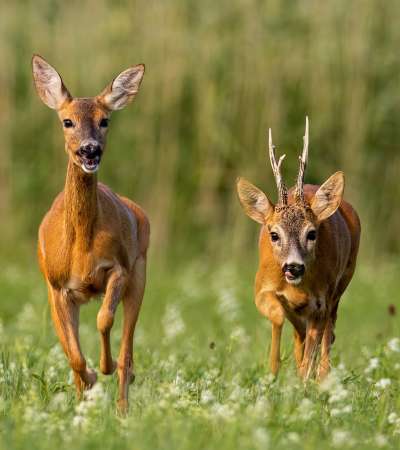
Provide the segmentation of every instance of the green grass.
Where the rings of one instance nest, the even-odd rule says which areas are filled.
[[[362,266],[342,301],[337,326],[337,337],[333,351],[334,372],[321,388],[311,383],[306,388],[296,379],[291,351],[291,327],[287,325],[283,347],[283,365],[278,381],[270,377],[266,363],[270,336],[268,323],[257,313],[252,300],[252,269],[232,266],[216,272],[202,261],[193,261],[189,265],[177,267],[172,271],[158,271],[152,267],[136,338],[136,380],[130,390],[130,415],[123,419],[115,414],[117,377],[99,376],[99,382],[83,402],[76,402],[69,369],[52,329],[43,282],[35,269],[13,267],[3,270],[0,281],[1,306],[0,417],[0,449],[11,449],[200,449],[307,449],[354,448],[359,449],[400,448],[400,406],[399,389],[400,355],[395,348],[399,341],[389,341],[399,335],[398,318],[388,314],[387,305],[395,302],[397,291],[397,267],[388,265],[378,271]],[[95,324],[99,302],[82,307],[81,334],[85,354],[94,366],[98,367],[99,339]],[[120,333],[120,316],[113,330],[113,346],[116,354]]]

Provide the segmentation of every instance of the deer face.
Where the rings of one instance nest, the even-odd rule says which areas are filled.
[[[65,148],[71,160],[83,170],[87,173],[94,173],[98,169],[105,146],[108,123],[110,112],[99,102],[94,99],[73,99],[61,107],[58,112],[59,117],[63,126],[65,142]]]
[[[264,225],[269,237],[267,245],[271,246],[273,258],[280,267],[287,282],[291,284],[300,284],[307,270],[315,260],[315,250],[318,240],[318,230],[321,223],[332,215],[338,208],[342,200],[344,185],[344,176],[342,172],[338,172],[333,175],[319,188],[310,204],[294,204],[282,206],[275,206],[261,190],[242,178],[238,179],[237,188],[240,201],[247,215],[254,220]]]
[[[271,216],[267,217],[265,221],[270,243],[274,257],[281,268],[287,282],[291,284],[296,284],[300,283],[307,267],[311,264],[315,257],[315,246],[317,237],[318,223],[315,216],[311,210],[297,205],[293,205],[285,208],[274,208],[274,212]]]
[[[318,229],[321,223],[335,213],[341,202],[344,188],[344,176],[342,172],[337,172],[333,175],[318,189],[310,203],[305,200],[303,192],[303,180],[308,152],[308,119],[306,125],[305,143],[302,156],[300,160],[300,168],[296,188],[294,192],[294,202],[289,205],[287,191],[283,183],[280,171],[280,167],[283,157],[276,163],[274,150],[270,131],[269,144],[271,163],[276,180],[279,194],[278,204],[274,205],[262,191],[244,179],[239,178],[237,184],[239,199],[245,212],[249,217],[265,226],[265,230],[269,235],[267,242],[271,249],[273,258],[281,268],[283,276],[289,284],[300,284],[307,270],[315,260],[315,251],[318,240]]]
[[[144,72],[144,65],[137,65],[126,70],[117,76],[98,96],[90,98],[73,98],[65,86],[60,76],[54,68],[39,56],[35,55],[32,60],[32,64],[35,86],[39,96],[45,104],[56,111],[63,127],[65,142],[65,148],[70,160],[88,174],[95,173],[98,169],[105,148],[107,129],[111,112],[122,108],[132,101],[138,91]]]

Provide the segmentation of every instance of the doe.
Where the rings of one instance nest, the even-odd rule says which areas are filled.
[[[112,374],[117,367],[119,378],[119,391],[118,408],[122,413],[128,409],[128,387],[133,378],[133,336],[145,288],[146,260],[150,229],[148,220],[143,210],[131,200],[114,193],[105,185],[97,182],[97,171],[105,149],[107,129],[111,112],[123,108],[136,96],[144,73],[144,65],[137,65],[122,72],[98,96],[91,98],[73,98],[65,86],[58,72],[40,56],[34,55],[32,61],[34,82],[39,96],[48,107],[56,110],[64,130],[65,148],[69,159],[64,190],[57,196],[39,227],[38,257],[41,270],[46,280],[52,317],[56,331],[73,372],[78,396],[86,389],[92,387],[97,378],[95,371],[88,367],[80,347],[78,326],[80,306],[99,294],[105,294],[97,319],[97,327],[101,336],[100,370],[105,374]],[[118,363],[111,358],[110,335],[116,309],[121,298],[124,312],[122,337]]]
[[[357,214],[350,204],[343,200],[344,176],[343,172],[336,172],[322,186],[304,185],[304,174],[308,159],[309,125],[306,117],[304,143],[296,186],[288,192],[283,181],[280,170],[284,155],[277,162],[270,128],[269,133],[269,156],[278,190],[278,201],[275,206],[262,191],[242,178],[238,179],[237,188],[240,201],[246,214],[262,226],[259,239],[259,264],[255,282],[255,303],[260,313],[272,322],[272,338],[270,354],[270,367],[273,374],[277,374],[280,364],[280,340],[285,317],[291,322],[294,328],[294,353],[299,375],[306,381],[313,374],[319,347],[321,348],[317,377],[321,380],[330,370],[330,347],[334,340],[334,331],[339,301],[354,274],[360,238],[360,222]]]

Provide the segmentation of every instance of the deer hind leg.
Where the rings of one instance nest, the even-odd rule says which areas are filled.
[[[132,280],[130,282],[123,300],[123,310],[124,314],[122,335],[120,351],[118,361],[119,388],[118,409],[120,413],[125,414],[128,409],[128,398],[129,384],[134,380],[133,367],[133,339],[135,328],[143,298],[146,279],[146,257],[140,256],[135,263]]]
[[[269,362],[270,364],[270,369],[273,375],[277,375],[280,367],[280,347],[282,330],[285,318],[285,314],[283,308],[274,294],[270,292],[260,292],[256,297],[255,303],[260,313],[269,319],[272,324],[272,332],[270,356]]]
[[[316,359],[318,355],[318,349],[321,342],[322,337],[322,333],[324,329],[325,321],[321,321],[321,318],[311,319],[307,322],[306,333],[304,352],[303,359],[300,368],[299,373],[305,382],[309,379],[313,372]]]
[[[126,285],[126,277],[123,270],[119,267],[113,271],[108,280],[105,295],[100,309],[97,316],[97,327],[100,333],[101,339],[100,369],[103,374],[112,374],[118,366],[112,358],[110,339],[111,329],[113,325],[116,310],[119,302],[124,293]]]
[[[87,368],[86,361],[81,350],[79,340],[79,306],[75,303],[73,298],[64,291],[55,289],[49,285],[48,287],[49,295],[49,300],[54,327],[64,351],[68,359],[70,365],[73,371],[78,397],[80,397],[84,389],[90,389],[97,380],[96,372],[91,369]]]

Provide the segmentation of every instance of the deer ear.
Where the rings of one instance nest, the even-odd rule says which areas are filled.
[[[130,102],[131,102],[136,95],[138,91],[144,74],[145,68],[144,64],[139,64],[124,71],[117,76],[106,88],[99,96],[99,100],[110,110],[118,110],[123,108]]]
[[[239,199],[244,210],[247,215],[251,218],[257,222],[261,224],[265,224],[265,220],[266,216],[270,214],[273,210],[273,206],[265,194],[259,189],[246,180],[242,178],[238,178],[237,183],[237,188]]]
[[[58,110],[67,101],[71,100],[71,95],[65,87],[61,78],[57,71],[39,55],[34,55],[32,59],[32,69],[35,87],[40,98],[50,108]]]
[[[317,219],[320,222],[328,218],[335,213],[337,209],[340,205],[343,197],[344,187],[345,181],[343,172],[339,171],[332,175],[316,192],[311,204],[311,208]]]

